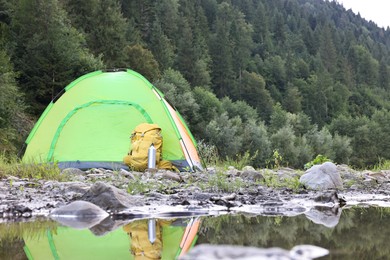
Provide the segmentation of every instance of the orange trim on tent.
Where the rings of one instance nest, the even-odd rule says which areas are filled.
[[[184,146],[186,147],[182,147],[183,150],[187,160],[188,161],[195,165],[198,164],[200,165],[200,159],[194,144],[193,143],[191,138],[185,127],[176,112],[170,105],[169,103],[164,100],[164,102],[168,108],[169,111],[176,125],[183,140]]]

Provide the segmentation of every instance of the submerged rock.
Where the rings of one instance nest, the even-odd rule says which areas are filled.
[[[180,259],[183,260],[210,260],[233,259],[247,260],[262,259],[269,259],[274,260],[278,259],[295,260],[308,260],[324,256],[330,253],[328,250],[320,247],[309,245],[301,245],[293,247],[290,251],[279,248],[260,248],[239,246],[223,245],[217,245],[201,244],[191,249],[189,253]]]
[[[307,170],[305,174],[300,177],[300,182],[308,188],[320,190],[325,189],[332,189],[343,188],[343,183],[339,173],[337,169],[336,165],[331,162],[326,162],[320,165],[315,165],[308,170]]]

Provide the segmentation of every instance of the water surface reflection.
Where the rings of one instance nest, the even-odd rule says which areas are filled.
[[[155,219],[155,236],[152,244],[153,234],[149,234],[150,219],[125,220],[119,221],[111,219],[105,220],[105,224],[87,229],[76,229],[60,225],[55,222],[46,220],[24,223],[4,223],[0,225],[0,259],[173,259],[192,246],[204,243],[238,245],[260,247],[278,247],[289,249],[300,244],[309,244],[319,246],[330,250],[330,255],[322,259],[387,259],[390,254],[390,249],[388,245],[390,212],[389,208],[352,208],[341,211],[322,213],[320,207],[308,214],[303,214],[292,217],[280,216],[257,216],[246,214],[229,214],[218,216],[187,218]]]

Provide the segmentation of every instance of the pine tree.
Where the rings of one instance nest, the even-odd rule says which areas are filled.
[[[200,5],[199,5],[197,1],[180,0],[179,15],[182,25],[178,31],[179,36],[176,41],[177,43],[177,54],[176,67],[193,86],[206,86],[210,84],[209,65],[210,57],[209,57],[207,41],[208,35],[207,24],[207,20]]]
[[[128,24],[122,15],[120,7],[117,0],[99,0],[93,14],[93,25],[86,37],[87,39],[87,43],[92,52],[97,56],[102,55],[103,60],[107,67],[112,68],[118,67],[122,62],[124,48],[127,44],[126,39],[126,33]]]
[[[175,53],[174,46],[171,40],[164,33],[160,23],[158,19],[156,19],[153,26],[152,33],[149,46],[159,64],[160,71],[163,71],[172,67],[174,63]]]
[[[233,55],[233,50],[230,41],[230,33],[232,18],[232,9],[230,5],[224,2],[219,5],[217,14],[217,18],[215,22],[215,31],[211,38],[210,54],[212,58],[212,79],[213,87],[218,97],[222,97],[230,94],[234,87]]]
[[[69,83],[76,77],[81,75],[88,71],[94,70],[102,67],[102,63],[88,52],[85,47],[85,41],[82,34],[71,26],[65,12],[56,0],[42,1],[44,0],[21,0],[16,4],[11,26],[16,46],[13,56],[16,70],[20,71],[19,84],[26,93],[30,100],[30,103],[37,109],[33,112],[40,113],[45,106]]]

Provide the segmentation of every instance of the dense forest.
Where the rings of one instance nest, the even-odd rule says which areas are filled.
[[[282,165],[300,168],[320,153],[337,163],[346,163],[359,167],[366,167],[390,158],[390,28],[380,28],[334,1],[312,0],[65,0],[0,0],[0,151],[8,157],[17,154],[32,126],[49,102],[69,83],[85,73],[104,68],[130,68],[142,74],[166,95],[167,100],[177,108],[187,122],[196,139],[211,147],[215,147],[222,158],[235,158],[249,154],[254,166],[263,167],[273,163],[276,155]]]

